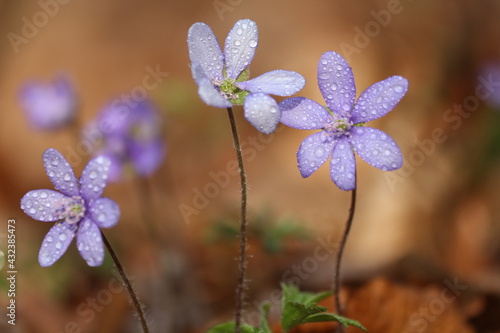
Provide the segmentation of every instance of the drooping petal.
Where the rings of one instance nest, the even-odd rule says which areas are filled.
[[[322,131],[308,136],[301,144],[298,150],[297,155],[298,167],[302,177],[307,178],[314,172],[323,164],[324,164],[330,155],[335,141],[325,138],[325,133]]]
[[[253,92],[261,92],[281,96],[289,96],[295,94],[303,88],[305,84],[305,80],[303,76],[295,72],[282,70],[273,70],[248,81],[240,82],[236,83],[239,88]]]
[[[356,93],[354,78],[352,69],[343,57],[333,51],[329,51],[322,55],[318,64],[318,85],[328,107],[335,113],[343,116],[347,116],[354,104]]]
[[[327,110],[322,106],[316,102],[307,98],[301,97],[293,97],[284,100],[278,104],[281,112],[281,122],[286,125],[293,128],[307,130],[323,128],[330,116]]]
[[[258,29],[256,24],[254,21],[247,19],[243,19],[236,22],[226,38],[224,52],[226,68],[226,74],[227,78],[236,79],[242,71],[246,69],[249,65],[254,56],[258,42]]]
[[[199,22],[192,25],[188,32],[188,40],[187,38],[190,59],[192,64],[198,64],[211,81],[223,79],[222,74],[224,63],[224,57],[216,37],[210,27],[204,23]]]
[[[34,190],[25,194],[21,200],[21,209],[29,216],[34,219],[39,221],[50,222],[61,220],[62,218],[57,212],[61,207],[61,205],[67,197],[61,193],[50,190],[42,189],[40,190]]]
[[[104,257],[104,248],[101,233],[97,225],[89,218],[85,218],[85,219],[81,221],[78,228],[77,241],[77,247],[81,255],[89,266],[96,267],[94,266],[99,266],[103,263]]]
[[[342,190],[346,191],[353,190],[356,185],[356,163],[354,153],[348,139],[344,137],[338,140],[333,148],[332,157],[330,164],[330,175],[333,182]]]
[[[56,262],[66,251],[71,242],[75,236],[76,226],[75,224],[69,224],[65,222],[61,222],[54,225],[49,231],[46,235],[42,243],[39,253],[39,262],[42,267],[46,267],[50,266]]]
[[[108,198],[99,198],[91,204],[90,211],[90,216],[94,223],[100,227],[109,228],[114,226],[118,222],[120,215],[120,210],[118,204],[114,201]]]
[[[402,98],[405,94],[408,88],[408,80],[400,76],[393,76],[376,83],[366,89],[359,97],[353,109],[351,120],[355,124],[365,122],[379,118],[391,111]]]
[[[108,179],[111,160],[104,156],[98,156],[90,161],[86,166],[82,173],[80,180],[81,192],[81,196],[87,201],[97,198],[101,196]]]
[[[64,157],[56,149],[50,148],[44,152],[42,157],[46,173],[56,189],[67,196],[75,196],[79,194],[78,182],[70,165]]]
[[[354,149],[361,158],[369,164],[384,171],[388,171],[397,169],[401,167],[403,162],[401,151],[395,141],[385,133],[377,129],[369,127],[356,127],[351,129],[351,134],[350,139]]]
[[[198,93],[201,99],[207,104],[211,106],[222,108],[226,108],[232,106],[232,105],[227,99],[223,97],[219,91],[202,70],[200,66],[196,64],[192,64],[191,68],[193,73],[194,78],[199,87],[198,89]]]
[[[277,102],[273,98],[266,94],[262,93],[251,93],[246,97],[244,105],[244,116],[257,130],[265,134],[269,134],[273,132],[279,122],[280,116],[279,108]]]

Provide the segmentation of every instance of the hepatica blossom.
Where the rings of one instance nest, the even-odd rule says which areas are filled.
[[[57,150],[50,148],[43,153],[43,163],[48,176],[57,191],[42,189],[30,191],[21,199],[21,207],[26,214],[40,222],[57,222],[49,231],[43,240],[39,254],[39,262],[41,266],[46,267],[55,263],[65,252],[75,236],[78,250],[89,266],[98,266],[102,264],[104,257],[104,251],[100,228],[110,228],[118,222],[120,211],[118,205],[112,200],[101,196],[106,185],[110,163],[108,158],[100,156],[90,161],[85,168],[78,182],[68,162]]]
[[[400,150],[394,140],[385,133],[372,127],[365,127],[364,123],[381,117],[393,109],[405,94],[408,86],[408,81],[400,76],[393,76],[374,84],[365,90],[355,102],[356,91],[352,69],[340,55],[332,51],[322,55],[318,64],[318,85],[326,103],[325,107],[309,99],[301,97],[291,98],[282,101],[279,106],[282,111],[281,122],[288,126],[299,129],[310,130],[318,129],[322,131],[311,135],[302,142],[297,153],[298,165],[302,177],[308,177],[330,158],[330,175],[334,183],[342,190],[353,190],[356,185],[356,169],[355,152],[365,161],[374,167],[387,171],[400,168],[403,162]]]
[[[131,105],[124,105],[113,103],[104,108],[95,121],[88,127],[87,132],[98,131],[103,134],[103,145],[97,150],[97,154],[108,157],[111,161],[109,176],[109,181],[117,181],[123,178],[129,169],[140,176],[148,176],[158,169],[165,157],[166,147],[161,131],[161,118],[155,106],[146,99]]]
[[[188,31],[188,45],[193,77],[199,88],[198,92],[202,100],[209,105],[220,108],[227,108],[233,105],[244,105],[244,117],[259,131],[266,134],[273,132],[279,122],[280,116],[280,110],[275,100],[269,94],[281,96],[290,96],[303,88],[305,81],[301,75],[295,72],[280,70],[270,71],[249,81],[248,67],[254,56],[258,42],[258,30],[254,20],[244,19],[236,22],[226,39],[223,53],[220,47],[218,41],[210,27],[204,23],[195,23]]]
[[[51,130],[58,129],[71,123],[74,119],[76,110],[77,102],[76,94],[69,80],[65,77],[61,76],[56,78],[53,82],[46,83],[42,82],[31,82],[22,87],[19,96],[19,100],[22,107],[27,116],[30,123],[35,129],[42,130]]]

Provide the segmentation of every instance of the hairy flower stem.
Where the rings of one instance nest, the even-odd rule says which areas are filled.
[[[135,292],[118,258],[111,245],[103,233],[101,231],[102,238],[107,249],[110,254],[115,265],[131,298],[136,311],[138,316],[144,333],[149,333],[149,329],[146,322],[145,315]]]
[[[343,309],[340,300],[340,271],[341,263],[343,252],[345,247],[352,223],[354,215],[356,203],[356,186],[351,193],[351,206],[350,206],[348,219],[347,219],[345,228],[337,254],[335,270],[334,277],[334,282],[333,289],[335,301],[335,306],[339,315],[343,315]],[[343,332],[344,330],[343,325],[338,325],[337,332]]]
[[[240,240],[239,263],[239,274],[237,283],[236,294],[235,317],[235,333],[240,333],[241,329],[242,310],[243,310],[246,268],[246,227],[247,223],[246,216],[247,194],[247,186],[242,154],[242,151],[233,112],[232,107],[227,108],[227,109],[232,131],[234,144],[235,148],[240,171],[241,187],[241,199],[240,234],[239,236]]]

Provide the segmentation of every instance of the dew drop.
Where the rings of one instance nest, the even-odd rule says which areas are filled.
[[[401,85],[397,85],[394,87],[394,91],[398,93],[402,93],[404,89],[403,88]]]
[[[89,178],[93,180],[97,178],[98,174],[97,173],[95,170],[92,170],[89,174]]]
[[[255,40],[250,40],[249,45],[250,47],[255,48],[257,45],[257,41]]]
[[[320,158],[324,156],[325,152],[325,150],[322,146],[316,148],[314,153],[316,157]]]
[[[236,40],[234,43],[235,46],[240,46],[241,45],[241,41],[240,40]]]
[[[53,241],[53,237],[51,236],[47,236],[46,241],[50,243]]]
[[[338,87],[337,84],[333,83],[332,84],[330,87],[331,90],[336,91]]]
[[[70,181],[71,177],[69,173],[65,173],[63,177],[64,181]]]
[[[329,79],[330,75],[327,73],[321,73],[319,76],[319,78],[325,80]]]
[[[44,199],[48,197],[48,196],[47,192],[44,191],[40,193],[40,198]]]
[[[32,208],[30,209],[29,210],[30,214],[35,214],[36,213],[36,209]]]
[[[384,152],[384,155],[387,156],[391,155],[391,152],[390,151],[386,149]]]
[[[59,238],[61,241],[65,241],[67,239],[67,235],[65,234],[61,234],[60,233]]]
[[[57,159],[55,159],[51,161],[51,164],[54,166],[58,166],[59,164],[59,160]]]

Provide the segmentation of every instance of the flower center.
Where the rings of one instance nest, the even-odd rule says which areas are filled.
[[[330,112],[330,118],[328,122],[324,126],[324,130],[328,136],[328,137],[333,138],[338,138],[345,135],[349,135],[349,131],[353,124],[348,117],[343,117],[336,114]]]
[[[74,196],[70,198],[65,198],[59,203],[56,209],[56,213],[59,219],[63,219],[69,224],[73,224],[77,223],[84,217],[86,209],[85,208],[85,204],[83,198],[79,196]]]
[[[243,105],[244,101],[246,97],[250,92],[245,90],[240,89],[236,84],[237,80],[227,78],[220,82],[215,82],[214,84],[219,87],[220,92],[224,98],[225,98],[234,105]]]

